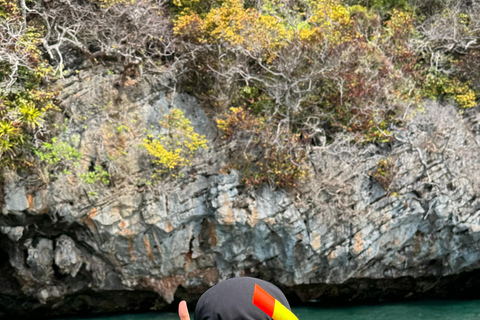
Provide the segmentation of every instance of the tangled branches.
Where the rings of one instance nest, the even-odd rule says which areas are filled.
[[[38,33],[35,33],[32,29],[27,27],[24,20],[19,14],[18,8],[15,5],[6,3],[0,3],[0,13],[4,13],[0,17],[0,89],[4,92],[9,92],[12,88],[19,80],[20,74],[22,69],[32,69],[39,63],[39,58],[36,46],[38,42]]]
[[[92,61],[96,59],[109,59],[120,62],[125,66],[134,65],[155,69],[158,65],[155,60],[172,54],[172,45],[170,37],[168,18],[165,13],[164,0],[112,1],[68,0],[40,0],[28,13],[40,16],[46,30],[43,39],[43,45],[51,60],[57,61],[57,68],[61,69],[64,61],[61,50],[63,46],[70,45],[78,49],[88,58]]]

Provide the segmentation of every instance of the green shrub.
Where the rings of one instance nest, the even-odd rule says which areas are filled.
[[[88,184],[94,184],[97,182],[101,182],[105,185],[108,185],[110,182],[110,175],[102,166],[98,165],[94,167],[94,171],[89,171],[80,175],[81,180],[85,183]]]
[[[63,163],[72,161],[75,167],[79,164],[78,161],[82,158],[82,153],[75,148],[70,145],[78,141],[79,136],[74,136],[76,137],[72,138],[70,143],[59,141],[57,137],[53,138],[52,139],[51,143],[44,142],[40,149],[35,152],[37,156],[39,156],[40,160],[50,165],[54,165],[61,162]]]
[[[195,152],[199,149],[207,149],[208,140],[204,137],[195,132],[190,120],[186,118],[181,110],[177,109],[173,109],[169,113],[165,115],[163,120],[159,122],[165,132],[155,137],[151,135],[144,139],[142,144],[153,158],[152,163],[157,166],[157,173],[165,173],[169,172],[173,174],[174,170],[190,165]]]
[[[470,87],[470,82],[462,82],[456,78],[451,78],[446,75],[428,75],[423,89],[425,96],[432,99],[445,98],[453,98],[456,103],[457,103],[458,107],[463,109],[475,107],[477,105],[475,92]]]
[[[37,46],[41,43],[42,39],[38,31],[31,26],[25,27],[19,9],[14,1],[0,0],[0,53],[1,57],[0,62],[0,168],[7,167],[15,168],[29,166],[33,166],[32,157],[33,145],[38,145],[43,134],[49,130],[45,120],[48,114],[57,110],[53,102],[57,93],[49,90],[42,86],[42,80],[52,74],[52,68],[46,66],[41,60],[41,53]]]
[[[38,158],[36,164],[39,174],[46,183],[53,177],[57,176],[61,173],[66,174],[72,174],[73,170],[79,167],[79,162],[82,157],[82,153],[72,146],[78,144],[79,136],[73,136],[68,142],[60,141],[58,137],[53,137],[50,143],[46,142],[36,149],[34,151]]]

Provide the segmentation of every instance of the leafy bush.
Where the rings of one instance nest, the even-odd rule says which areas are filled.
[[[459,107],[463,109],[475,107],[477,105],[476,100],[476,95],[474,91],[469,87],[470,82],[463,83],[456,78],[452,79],[445,75],[435,77],[430,75],[431,76],[427,76],[427,80],[425,84],[425,95],[430,98],[435,99],[446,97],[452,97]]]
[[[82,155],[78,150],[69,143],[65,142],[59,141],[57,137],[53,137],[51,143],[44,143],[40,149],[36,151],[37,156],[39,156],[40,160],[50,165],[54,165],[60,163],[60,162],[64,163],[72,161],[74,166],[78,165],[77,161],[81,159]],[[79,137],[75,136],[72,140],[72,144],[75,144]]]
[[[392,184],[394,178],[397,171],[395,167],[395,163],[391,157],[385,158],[380,160],[377,164],[377,169],[369,173],[371,177],[373,177],[387,192]]]
[[[32,154],[33,146],[39,143],[42,134],[45,130],[45,118],[50,111],[57,110],[52,102],[57,93],[50,91],[42,86],[42,80],[50,75],[52,70],[41,62],[40,51],[37,47],[41,41],[41,36],[34,27],[25,25],[26,21],[21,15],[19,9],[14,2],[1,0],[0,5],[0,62],[0,169],[7,166],[14,168],[32,165]]]
[[[97,182],[101,182],[105,185],[108,185],[110,182],[110,175],[102,166],[98,165],[94,167],[94,171],[89,171],[81,174],[80,177],[84,183],[89,184],[94,184]]]
[[[179,37],[186,36],[190,42],[193,36],[198,37],[194,43],[207,48],[211,44],[214,49],[198,57],[198,65],[195,71],[204,69],[206,78],[214,76],[214,96],[231,95],[231,88],[237,87],[238,96],[245,87],[254,88],[263,101],[272,101],[267,110],[259,110],[270,120],[287,121],[301,131],[307,129],[303,119],[314,117],[334,122],[342,127],[363,127],[371,121],[373,112],[379,115],[387,113],[384,106],[406,103],[415,96],[417,87],[415,66],[417,62],[408,42],[414,30],[412,15],[395,9],[382,27],[377,15],[358,5],[350,7],[339,1],[306,1],[299,11],[293,11],[286,1],[265,1],[261,8],[245,8],[240,0],[226,1],[202,15],[192,10],[185,10],[176,18],[174,30]],[[231,100],[222,106],[229,106]]]
[[[59,175],[60,173],[67,174],[72,174],[73,170],[79,167],[79,162],[83,155],[73,145],[78,144],[79,136],[73,136],[68,142],[60,141],[58,137],[53,137],[51,143],[44,142],[39,148],[34,151],[38,158],[36,162],[37,169],[43,181],[46,182],[50,181],[52,177]]]
[[[172,172],[177,169],[190,165],[194,154],[199,149],[207,149],[208,140],[204,137],[195,132],[190,120],[186,118],[181,110],[177,109],[172,109],[169,114],[166,114],[160,124],[165,132],[155,137],[151,135],[144,139],[142,144],[153,158],[152,163],[158,166],[157,173],[163,173]]]
[[[264,118],[255,116],[243,108],[230,108],[231,113],[227,114],[224,119],[217,119],[217,127],[222,130],[226,139],[238,141],[241,148],[238,153],[239,157],[236,157],[237,166],[242,169],[244,183],[248,186],[258,186],[268,182],[272,187],[292,188],[296,187],[299,182],[305,180],[308,174],[307,157],[307,152],[305,148],[306,137],[302,138],[300,134],[293,134],[285,128],[280,128],[281,132],[279,135],[276,131],[278,128],[269,126],[266,122]]]
[[[461,109],[475,107],[477,96],[474,89],[478,90],[478,59],[480,52],[480,47],[477,43],[480,36],[480,5],[476,3],[467,4],[462,1],[443,1],[441,6],[431,15],[427,17],[418,27],[419,35],[414,44],[419,48],[420,57],[428,63],[424,89],[424,93],[427,97],[435,99],[442,98],[452,98]]]
[[[176,16],[174,30],[176,35],[185,41],[186,50],[197,52],[192,67],[195,74],[202,72],[202,79],[211,84],[209,94],[215,102],[211,105],[222,115],[216,124],[225,132],[225,138],[244,142],[237,145],[245,161],[255,163],[249,175],[255,183],[269,182],[273,185],[291,186],[306,177],[305,165],[308,147],[312,137],[326,131],[322,126],[327,123],[335,130],[347,130],[355,134],[360,141],[382,143],[390,141],[389,125],[396,120],[396,115],[413,103],[418,103],[422,98],[423,72],[410,42],[415,35],[414,16],[404,1],[394,4],[385,17],[379,16],[375,11],[357,4],[350,6],[341,1],[325,0],[295,2],[279,0],[262,1],[256,6],[247,8],[242,0],[217,1],[206,11],[200,11],[197,6],[187,7],[188,3],[182,3],[182,11]]]

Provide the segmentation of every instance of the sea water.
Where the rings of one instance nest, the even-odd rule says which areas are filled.
[[[369,305],[349,307],[296,307],[292,309],[300,320],[480,320],[480,300],[470,301],[449,301],[429,301],[385,304]],[[178,316],[174,313],[147,313],[145,314],[129,314],[113,316],[93,318],[78,318],[78,320],[92,319],[99,320],[178,320]]]

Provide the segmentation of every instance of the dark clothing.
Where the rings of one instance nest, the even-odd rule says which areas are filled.
[[[240,278],[233,278],[220,283],[207,290],[200,298],[195,309],[195,320],[271,320],[271,318],[252,303],[255,283],[261,287],[286,307],[290,309],[289,303],[280,289],[274,285],[266,281],[249,277],[242,277]]]

